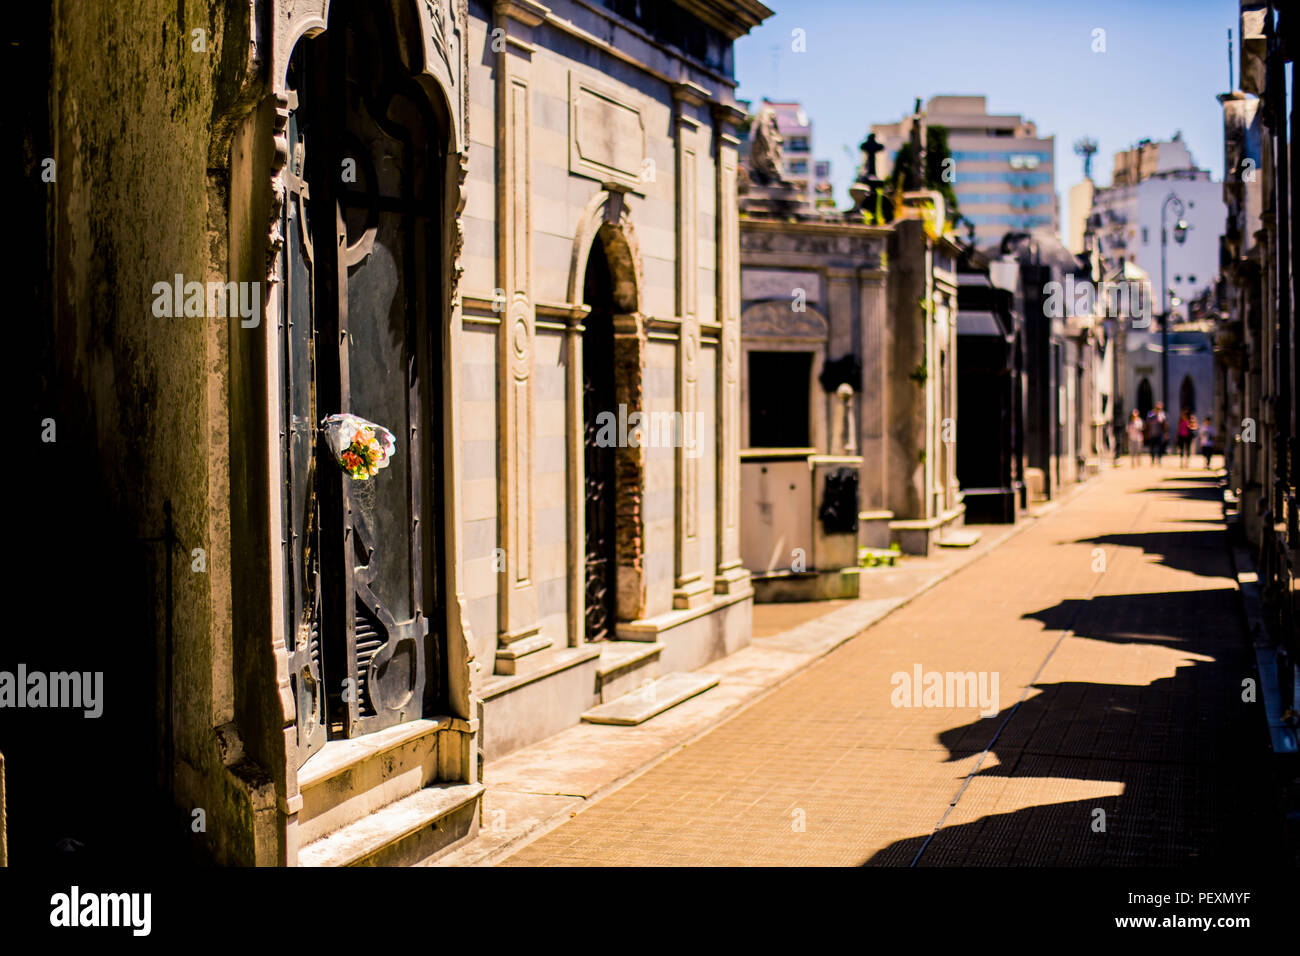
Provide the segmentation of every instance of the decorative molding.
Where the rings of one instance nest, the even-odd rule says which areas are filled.
[[[746,221],[740,233],[740,248],[743,253],[768,253],[849,257],[859,261],[863,269],[876,270],[884,268],[885,236],[878,234],[865,235],[848,233],[838,229],[826,230],[801,228],[799,223],[760,223],[756,221]]]
[[[751,304],[741,316],[741,334],[743,339],[771,337],[825,341],[829,338],[829,323],[821,313],[810,306],[803,311],[792,311],[790,302],[783,298]]]
[[[716,594],[740,594],[750,590],[749,573],[743,568],[740,553],[739,509],[741,420],[740,389],[741,320],[740,315],[740,235],[737,192],[738,162],[736,143],[726,132],[734,113],[731,109],[715,109],[716,162],[715,204],[717,317],[721,326],[715,399],[716,438],[715,497],[715,547],[716,561],[714,588]]]
[[[540,634],[535,558],[535,383],[533,375],[535,312],[531,297],[532,210],[531,205],[531,60],[526,43],[508,43],[495,53],[497,286],[506,295],[506,308],[497,327],[497,421],[498,545],[505,553],[505,573],[498,576],[498,641],[494,671],[499,674],[520,674],[543,665],[552,640]],[[529,0],[497,0],[494,6],[496,28],[517,39],[541,23],[549,10]]]
[[[646,154],[645,122],[640,109],[623,101],[617,91],[589,83],[571,70],[569,74],[570,126],[569,133],[570,155],[569,169],[571,173],[608,183],[612,182],[640,195],[642,184],[640,177]]]

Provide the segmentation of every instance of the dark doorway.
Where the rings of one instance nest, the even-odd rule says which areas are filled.
[[[1154,401],[1152,385],[1148,379],[1144,377],[1138,385],[1136,406],[1142,419],[1145,420],[1154,407]]]
[[[407,4],[377,5],[335,0],[326,32],[300,43],[291,61],[288,184],[283,222],[286,258],[282,325],[286,610],[291,682],[297,702],[300,763],[332,737],[354,736],[418,718],[438,707],[441,697],[440,625],[443,605],[439,560],[442,535],[441,485],[433,451],[441,447],[442,186],[446,159],[447,120],[403,64],[419,63],[418,51],[402,47],[420,32]],[[358,480],[344,474],[319,427],[326,415],[349,412],[387,428],[396,444],[387,468]]]
[[[584,303],[591,309],[585,324],[582,347],[585,502],[585,637],[589,642],[613,638],[616,616],[616,506],[617,488],[616,465],[618,411],[615,392],[614,303],[613,278],[602,243],[598,238],[590,251],[584,281]],[[611,415],[615,425],[610,427]]]
[[[1195,413],[1196,409],[1196,392],[1195,385],[1190,375],[1185,375],[1180,386],[1180,409],[1189,413]]]
[[[748,357],[748,389],[750,420],[749,444],[750,448],[804,448],[810,445],[809,397],[812,357],[810,352],[773,352],[751,351]]]

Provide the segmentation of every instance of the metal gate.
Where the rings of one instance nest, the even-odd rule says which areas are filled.
[[[603,251],[598,240],[590,255],[585,281],[584,298],[590,309],[583,336],[583,383],[585,510],[585,635],[588,642],[614,638],[616,575],[615,553],[617,476],[616,467],[617,429],[609,426],[609,416],[618,419],[615,397],[612,281]],[[602,421],[601,412],[608,414]]]

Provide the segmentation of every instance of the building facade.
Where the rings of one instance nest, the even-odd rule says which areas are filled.
[[[739,554],[740,305],[733,41],[771,13],[758,2],[677,3],[670,14],[618,2],[280,0],[262,5],[145,5],[158,30],[131,33],[107,5],[56,8],[48,69],[56,96],[47,128],[32,110],[33,154],[48,150],[58,181],[40,197],[49,213],[48,283],[32,290],[52,316],[32,404],[58,428],[59,475],[97,475],[97,497],[66,519],[106,564],[103,612],[133,623],[103,655],[106,680],[145,701],[112,717],[163,792],[166,824],[203,859],[242,864],[387,864],[426,861],[477,832],[483,763],[574,723],[609,697],[609,648],[646,678],[696,667],[747,642],[752,591]],[[10,813],[35,806],[32,781],[9,774]],[[371,435],[379,439],[368,473],[349,464]],[[70,490],[66,476],[50,482],[51,501]]]
[[[1134,263],[1154,280],[1157,293],[1156,310],[1163,315],[1167,304],[1170,314],[1184,320],[1188,315],[1187,304],[1213,286],[1218,270],[1218,253],[1225,212],[1221,184],[1212,180],[1208,171],[1196,168],[1186,147],[1180,140],[1159,143],[1149,142],[1116,154],[1112,186],[1093,189],[1090,201],[1091,227],[1107,269],[1119,268],[1125,260]],[[1167,300],[1160,297],[1162,283],[1168,293]],[[1162,261],[1162,227],[1165,232]],[[1180,220],[1186,228],[1177,229]]]

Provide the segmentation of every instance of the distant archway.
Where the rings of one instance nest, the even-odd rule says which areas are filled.
[[[593,197],[576,233],[570,288],[571,300],[588,308],[582,339],[582,363],[584,455],[581,510],[584,515],[584,636],[586,640],[613,639],[617,621],[633,621],[645,615],[644,537],[645,449],[608,433],[611,419],[618,433],[634,412],[645,412],[643,381],[647,338],[638,308],[641,272],[635,237],[620,193],[601,192]]]
[[[1154,406],[1153,390],[1149,379],[1144,377],[1139,383],[1137,391],[1136,406],[1142,418],[1145,419],[1152,410]]]
[[[1196,392],[1195,385],[1190,375],[1185,375],[1181,383],[1179,392],[1180,400],[1180,409],[1193,414],[1196,410]]]

